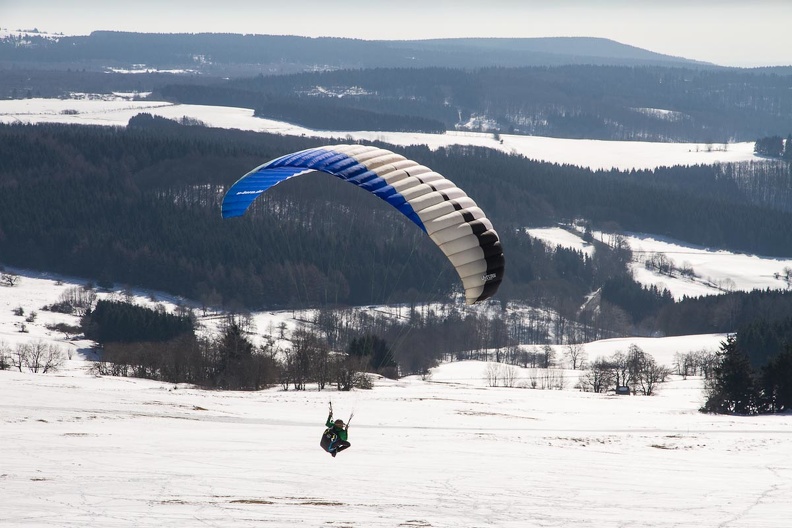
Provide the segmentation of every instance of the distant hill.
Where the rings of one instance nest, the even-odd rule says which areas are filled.
[[[395,41],[387,43],[392,49],[407,49],[422,53],[442,53],[450,57],[463,53],[469,63],[481,62],[476,66],[550,66],[583,64],[588,65],[653,65],[676,66],[714,66],[711,64],[657,53],[603,38],[585,37],[547,37],[543,38],[467,38],[409,41]]]
[[[87,36],[6,35],[0,39],[0,62],[9,61],[17,65],[48,67],[97,69],[141,65],[151,68],[170,69],[181,68],[208,74],[237,75],[290,73],[306,71],[384,67],[441,67],[458,68],[579,65],[714,66],[708,64],[652,52],[606,39],[582,37],[524,38],[471,38],[399,41],[365,40],[343,38],[224,34],[162,34],[97,31]]]
[[[73,93],[129,92],[179,103],[234,106],[255,109],[255,115],[324,130],[416,131],[435,132],[458,129],[585,139],[726,143],[789,134],[792,98],[788,83],[790,68],[749,69],[729,68],[661,54],[601,38],[575,37],[531,38],[469,38],[395,41],[238,34],[163,34],[98,31],[86,36],[0,32],[0,98],[68,97]]]

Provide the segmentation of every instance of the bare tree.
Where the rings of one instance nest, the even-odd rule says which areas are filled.
[[[784,281],[786,282],[788,286],[792,285],[792,268],[787,266],[788,267],[784,267],[782,276]]]
[[[502,365],[503,367],[501,376],[505,387],[514,387],[516,383],[518,376],[518,370],[514,366],[510,365]]]
[[[503,365],[497,362],[487,362],[486,371],[485,376],[486,374],[487,383],[489,387],[498,387],[501,380],[502,370]]]
[[[653,394],[657,385],[665,381],[669,374],[669,370],[665,367],[658,364],[650,355],[646,354],[639,368],[636,378],[642,394],[648,396]]]
[[[7,370],[11,367],[10,358],[11,351],[6,342],[0,341],[0,370]]]
[[[62,293],[59,299],[61,303],[65,303],[72,307],[73,311],[80,316],[85,315],[86,311],[91,308],[96,298],[96,293],[93,289],[86,287],[74,287],[68,289]]]
[[[530,367],[535,368],[539,360],[539,356],[541,355],[536,346],[531,346],[525,350],[521,350],[518,354],[518,360],[519,364],[526,368]]]
[[[22,368],[26,366],[26,360],[27,348],[22,344],[18,344],[9,355],[11,367],[16,368],[20,372],[22,372]]]
[[[293,347],[286,354],[286,367],[292,370],[291,376],[295,389],[304,391],[306,382],[317,382],[319,391],[323,389],[330,380],[330,368],[329,349],[317,333],[303,329],[297,329],[292,336]]]
[[[701,375],[708,379],[712,377],[714,369],[718,360],[717,354],[710,350],[702,349],[696,353],[696,363]]]
[[[305,390],[307,382],[309,381],[310,369],[310,357],[308,349],[300,347],[294,347],[284,351],[285,358],[284,367],[288,371],[290,380],[295,390]]]
[[[610,361],[599,357],[598,359],[591,363],[589,369],[580,379],[581,389],[587,392],[603,393],[613,386],[615,377],[613,367]]]
[[[582,367],[585,361],[586,355],[585,348],[580,344],[570,344],[565,347],[564,355],[568,360],[571,365],[573,370],[575,370],[579,367],[583,368]]]
[[[565,388],[566,380],[562,371],[555,369],[550,369],[541,368],[537,369],[530,369],[528,376],[528,386],[533,389],[550,390],[559,390]]]
[[[19,277],[17,274],[9,272],[2,272],[0,275],[0,285],[3,285],[11,287],[15,286],[19,281]]]
[[[368,358],[348,355],[336,362],[334,370],[335,374],[335,379],[338,390],[343,391],[349,391],[353,388],[371,388],[371,382],[365,370],[367,367]]]
[[[56,370],[63,364],[64,358],[60,348],[55,345],[45,343],[40,340],[30,343],[19,343],[11,357],[12,364],[21,372],[23,368],[27,368],[30,372],[37,373],[45,373]]]
[[[698,352],[681,353],[677,352],[674,356],[674,367],[676,374],[682,376],[684,380],[690,375],[695,375],[698,367]]]
[[[550,368],[554,365],[555,359],[555,352],[551,345],[544,345],[541,350],[541,366],[546,369]]]
[[[630,364],[628,356],[621,351],[617,351],[614,355],[609,358],[607,362],[613,374],[613,379],[615,386],[629,386],[630,382]]]

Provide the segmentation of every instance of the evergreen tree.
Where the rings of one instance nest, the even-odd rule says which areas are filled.
[[[226,389],[236,389],[245,388],[248,375],[245,368],[249,367],[253,352],[253,345],[244,335],[239,325],[234,321],[230,321],[226,326],[221,337],[218,342],[214,365],[214,382],[216,386]]]
[[[244,335],[239,325],[235,321],[228,324],[225,329],[219,343],[218,350],[220,357],[224,359],[227,363],[247,359],[252,355],[253,346],[250,342]]]
[[[383,369],[396,366],[392,353],[386,341],[378,336],[372,334],[368,334],[362,337],[353,339],[350,343],[348,349],[349,356],[368,357],[371,368],[378,373]]]
[[[717,362],[713,371],[713,378],[708,381],[707,391],[708,395],[702,411],[724,414],[738,414],[743,415],[754,414],[758,412],[758,394],[754,379],[754,372],[746,354],[739,349],[735,336],[731,335],[722,343],[721,348],[717,355]]]
[[[785,351],[779,354],[770,361],[762,370],[763,401],[767,411],[774,412],[782,412],[792,409],[792,345],[787,345]]]
[[[792,134],[789,134],[786,139],[784,147],[782,158],[788,161],[792,161]]]
[[[81,320],[81,325],[87,338],[91,339],[103,344],[111,342],[123,342],[127,343],[153,341],[167,341],[186,334],[193,335],[194,331],[193,322],[189,316],[180,316],[135,305],[131,303],[99,300],[93,310],[88,310]]]
[[[783,139],[779,136],[763,137],[756,141],[754,150],[756,154],[777,158],[785,154],[785,148]]]

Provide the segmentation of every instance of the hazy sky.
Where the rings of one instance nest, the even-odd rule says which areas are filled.
[[[0,0],[0,27],[11,30],[37,28],[43,31],[85,35],[96,29],[170,33],[218,32],[316,36],[331,36],[367,39],[414,39],[460,37],[509,37],[588,36],[602,37],[661,53],[732,66],[792,65],[792,0],[400,0],[396,1],[362,0],[57,0]]]

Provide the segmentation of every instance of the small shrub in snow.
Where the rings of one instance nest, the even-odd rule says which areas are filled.
[[[19,276],[13,273],[7,272],[2,272],[0,275],[0,285],[3,285],[11,287],[15,286],[19,281]]]
[[[42,308],[43,310],[52,312],[57,313],[70,314],[74,314],[75,308],[70,302],[66,301],[60,301],[49,305],[47,305]]]
[[[75,325],[71,325],[64,323],[59,323],[51,325],[47,325],[47,329],[54,331],[61,332],[69,336],[80,334],[82,331],[81,327]]]

